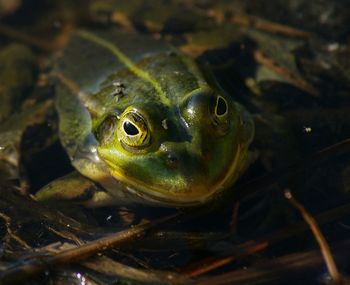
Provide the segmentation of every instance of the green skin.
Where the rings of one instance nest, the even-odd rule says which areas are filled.
[[[233,184],[251,162],[248,147],[253,138],[254,130],[253,121],[249,113],[215,85],[198,67],[194,61],[163,43],[143,37],[112,32],[95,33],[83,31],[79,31],[74,34],[60,61],[54,75],[58,78],[56,107],[58,111],[60,123],[60,139],[74,166],[81,175],[71,175],[61,179],[73,182],[71,187],[62,188],[62,183],[55,181],[37,193],[38,200],[63,199],[79,200],[90,206],[99,206],[109,204],[126,204],[136,202],[165,206],[191,206],[205,203]],[[95,181],[105,189],[99,191],[90,184],[78,188],[79,180]]]

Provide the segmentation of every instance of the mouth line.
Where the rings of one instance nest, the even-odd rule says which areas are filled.
[[[153,191],[156,190],[152,187],[147,187],[146,189],[136,188],[131,189],[133,194],[155,202],[160,202],[168,205],[177,206],[193,206],[204,203],[212,198],[217,191],[216,190],[212,190],[204,195],[201,193],[198,195],[187,195],[184,197],[179,196],[175,193],[166,193],[163,191]]]
[[[202,187],[199,191],[194,191],[189,188],[188,189],[184,188],[176,188],[175,187],[176,191],[170,191],[166,188],[155,185],[150,185],[142,181],[132,177],[125,175],[122,169],[114,165],[113,164],[113,169],[110,169],[110,173],[112,177],[123,184],[131,194],[148,201],[152,202],[156,204],[163,204],[171,206],[193,206],[205,203],[215,196],[215,193],[220,192],[215,184],[207,188]]]
[[[166,188],[162,187],[153,186],[147,185],[141,181],[127,177],[120,177],[120,175],[114,171],[112,171],[113,177],[121,182],[128,187],[128,191],[129,191],[134,195],[143,198],[143,199],[157,203],[162,203],[172,206],[192,206],[200,204],[210,200],[211,197],[213,197],[213,194],[217,192],[217,189],[209,188],[207,193],[197,192],[192,194],[188,191],[182,193],[177,191],[178,192],[166,192]]]

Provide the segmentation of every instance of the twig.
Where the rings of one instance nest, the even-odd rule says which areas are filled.
[[[265,249],[269,246],[269,242],[263,241],[251,244],[253,243],[246,243],[240,246],[239,247],[241,253],[237,255],[221,258],[217,258],[211,257],[205,260],[202,260],[192,266],[188,267],[184,270],[180,271],[184,274],[190,277],[195,277],[211,271],[218,268],[228,264],[234,261],[253,254],[257,252],[261,251]]]
[[[306,210],[303,205],[296,200],[289,189],[285,189],[284,194],[285,198],[299,211],[305,221],[309,226],[314,236],[317,241],[319,246],[330,275],[334,281],[339,282],[341,279],[341,275],[338,270],[332,255],[328,244],[325,238],[314,219]]]
[[[20,283],[29,278],[50,269],[55,269],[60,266],[78,262],[98,253],[114,247],[119,247],[124,244],[131,241],[132,239],[139,238],[144,235],[146,231],[151,229],[164,223],[179,217],[179,213],[147,223],[135,226],[128,229],[106,237],[89,242],[77,247],[77,248],[65,250],[57,254],[49,256],[46,256],[27,261],[21,264],[17,264],[0,273],[0,284],[3,285],[7,284]]]
[[[82,245],[84,242],[80,239],[74,234],[70,232],[66,231],[61,231],[54,228],[50,226],[46,226],[47,229],[52,232],[58,236],[59,236],[66,239],[73,241],[76,245]]]
[[[235,233],[237,231],[237,227],[238,215],[239,211],[240,203],[236,201],[234,204],[233,210],[230,223],[230,229],[231,233]]]
[[[233,271],[218,275],[198,279],[193,283],[196,285],[209,285],[213,284],[218,285],[226,285],[237,284],[241,285],[274,284],[281,284],[282,280],[288,280],[288,283],[293,284],[297,284],[297,280],[302,281],[302,284],[308,284],[309,280],[307,278],[310,273],[310,270],[320,268],[324,262],[321,257],[319,250],[305,252],[295,253],[265,261],[253,267]],[[338,262],[348,266],[349,260],[350,240],[332,245],[332,249]]]
[[[237,245],[235,248],[238,254],[227,257],[216,258],[212,257],[200,261],[185,268],[181,272],[191,277],[198,276],[228,264],[234,261],[248,256],[261,251],[271,246],[308,230],[308,226],[303,222],[301,222],[296,224],[287,226],[262,237],[255,241],[250,241]],[[338,219],[350,213],[350,204],[347,204],[327,211],[316,216],[316,221],[320,224],[328,223]]]
[[[293,73],[289,70],[278,65],[270,58],[266,56],[258,49],[257,48],[254,52],[254,57],[257,62],[262,65],[266,66],[278,74],[294,86],[306,92],[315,97],[319,96],[319,92],[310,84],[300,76],[296,75],[298,74]]]
[[[192,281],[187,277],[174,272],[167,271],[151,270],[145,270],[132,267],[113,260],[105,256],[97,258],[93,260],[84,261],[82,265],[88,268],[104,274],[110,276],[117,278],[125,278],[137,281],[148,284],[188,284]]]
[[[11,218],[5,214],[1,212],[0,213],[0,218],[4,220],[6,229],[6,233],[5,238],[6,239],[10,240],[11,239],[15,241],[19,244],[25,249],[29,249],[28,250],[32,249],[30,245],[29,244],[14,233],[11,228]]]
[[[253,16],[245,15],[240,15],[236,14],[231,18],[231,22],[240,26],[248,27],[252,27],[257,29],[271,33],[284,35],[287,36],[301,38],[308,39],[311,35],[310,33],[305,31],[288,26],[258,18]]]
[[[300,38],[304,39],[308,39],[311,35],[309,32],[289,26],[259,18],[255,16],[244,14],[239,14],[232,11],[234,14],[229,18],[229,21],[234,24],[243,27],[253,28],[270,33],[282,35],[290,37]],[[206,11],[207,16],[213,18],[220,24],[225,22],[227,10],[211,8]]]

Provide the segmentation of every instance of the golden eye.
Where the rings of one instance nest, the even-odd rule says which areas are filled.
[[[150,141],[150,137],[149,130],[146,123],[144,118],[140,114],[135,111],[128,111],[121,116],[118,127],[118,138],[124,147],[125,146],[138,148],[140,147],[144,147],[148,145]]]

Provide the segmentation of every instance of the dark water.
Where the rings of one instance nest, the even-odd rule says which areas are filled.
[[[48,251],[42,248],[60,241],[75,245],[78,240],[86,243],[145,221],[177,213],[178,209],[160,209],[138,205],[89,209],[69,204],[41,205],[27,197],[54,179],[68,173],[73,169],[57,137],[57,116],[52,105],[55,86],[47,76],[57,54],[63,49],[66,31],[81,28],[117,29],[146,35],[166,41],[197,60],[210,70],[222,88],[250,111],[256,118],[256,137],[250,149],[259,151],[259,157],[232,188],[203,209],[179,209],[182,217],[158,227],[150,233],[113,250],[109,250],[85,263],[55,267],[17,282],[23,284],[187,284],[190,272],[195,284],[292,284],[301,280],[305,284],[325,284],[329,278],[315,239],[298,212],[283,196],[283,189],[289,188],[302,205],[317,219],[342,275],[348,275],[349,262],[346,258],[349,247],[349,194],[350,170],[349,166],[350,100],[350,55],[349,40],[350,4],[346,1],[305,0],[273,1],[179,1],[54,1],[44,0],[30,1],[0,0],[0,190],[1,278],[5,278],[10,267]],[[128,274],[113,261],[143,271]],[[224,263],[210,270],[208,264],[215,264],[215,260]],[[172,279],[165,278],[170,274],[179,274]],[[11,49],[16,42],[24,46]],[[205,268],[205,272],[200,274],[196,270]],[[229,256],[232,260],[223,262]]]

